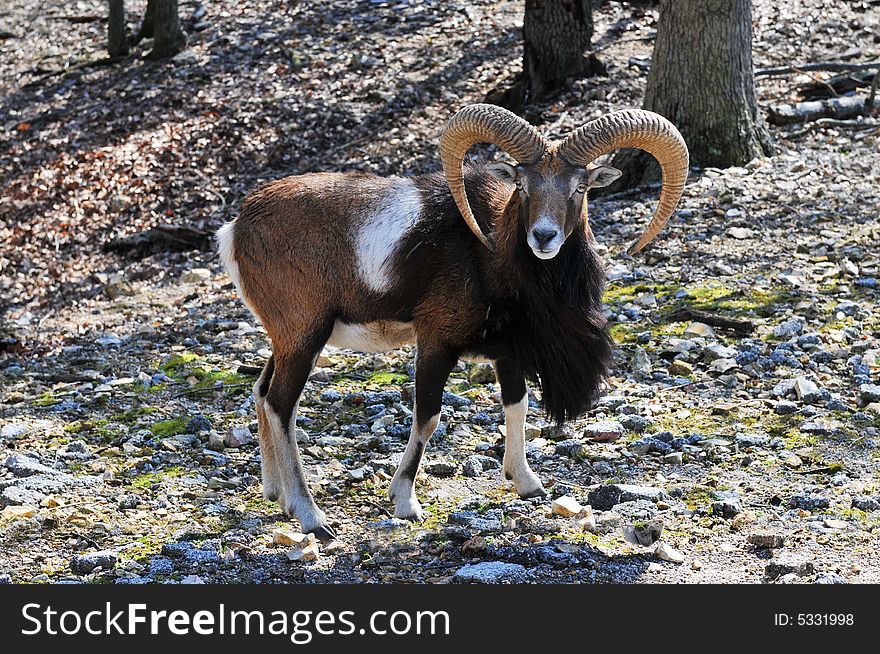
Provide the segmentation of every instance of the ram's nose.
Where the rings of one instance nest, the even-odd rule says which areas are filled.
[[[557,229],[547,228],[534,228],[532,234],[538,247],[543,250],[557,237],[558,233]]]

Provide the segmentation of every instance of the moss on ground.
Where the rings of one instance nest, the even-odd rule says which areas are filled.
[[[53,406],[61,402],[62,400],[56,396],[50,391],[45,392],[33,402],[34,406],[42,407],[46,407]]]
[[[146,472],[139,474],[127,484],[130,489],[151,489],[155,486],[169,479],[185,476],[188,472],[179,466],[172,466],[162,470]]]
[[[155,436],[162,438],[173,436],[186,433],[187,429],[188,421],[182,418],[176,418],[160,421],[152,424],[149,428],[150,432]]]
[[[75,433],[89,436],[91,438],[96,438],[107,444],[117,445],[122,442],[128,433],[108,420],[103,418],[97,419],[78,421],[69,425],[70,429],[69,433]],[[64,431],[68,431],[67,426]]]
[[[202,360],[199,356],[193,353],[185,352],[172,354],[160,367],[163,372],[170,377],[174,378],[179,377],[185,373],[187,369],[191,368],[190,364]]]
[[[400,372],[381,370],[383,371],[377,371],[370,375],[367,381],[367,385],[394,385],[407,383],[409,380],[409,375]]]
[[[156,407],[150,406],[140,406],[128,410],[121,414],[118,419],[121,423],[131,426],[135,424],[143,417],[155,414],[160,410]]]

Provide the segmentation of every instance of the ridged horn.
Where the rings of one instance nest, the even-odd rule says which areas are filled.
[[[620,148],[639,148],[651,154],[659,163],[662,173],[662,186],[658,204],[651,221],[642,234],[626,251],[631,255],[640,251],[662,230],[674,211],[682,194],[687,177],[689,158],[687,146],[682,136],[674,125],[661,115],[646,110],[623,110],[604,115],[575,130],[558,145],[557,154],[574,165],[586,166],[600,156]]]
[[[463,162],[468,149],[475,144],[483,142],[494,144],[506,152],[519,163],[536,163],[548,151],[549,143],[534,127],[515,114],[498,106],[486,104],[474,104],[462,108],[449,120],[441,136],[439,146],[444,173],[456,204],[469,228],[488,249],[493,250],[492,245],[479,226],[473,214],[466,195],[463,172]]]

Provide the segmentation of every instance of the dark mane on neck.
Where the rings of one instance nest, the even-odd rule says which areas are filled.
[[[517,220],[502,219],[496,226],[496,263],[494,273],[497,284],[505,286],[511,300],[508,321],[502,336],[506,347],[523,368],[527,378],[541,389],[544,408],[550,418],[560,424],[585,413],[598,398],[599,388],[612,362],[612,343],[600,303],[606,282],[603,263],[592,247],[584,225],[579,226],[566,241],[557,256],[550,260],[539,260],[530,250]],[[511,218],[519,212],[518,202],[514,199],[505,218]]]

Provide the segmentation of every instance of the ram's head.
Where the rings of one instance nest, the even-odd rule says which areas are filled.
[[[491,250],[492,242],[482,231],[474,217],[465,194],[463,164],[466,152],[474,143],[485,142],[495,144],[517,161],[516,165],[501,163],[490,164],[489,169],[492,174],[515,187],[521,201],[523,226],[529,246],[537,258],[553,259],[571,232],[587,220],[587,189],[608,185],[620,176],[620,172],[608,166],[594,166],[593,162],[599,157],[619,148],[640,148],[656,158],[661,167],[663,182],[658,206],[650,223],[642,234],[628,249],[630,255],[640,251],[659,233],[671,216],[682,193],[688,170],[688,149],[680,133],[668,120],[653,112],[638,110],[625,110],[604,115],[584,125],[559,142],[549,142],[532,126],[511,112],[493,105],[477,104],[463,108],[451,118],[441,137],[440,148],[444,171],[457,206],[471,230]]]

